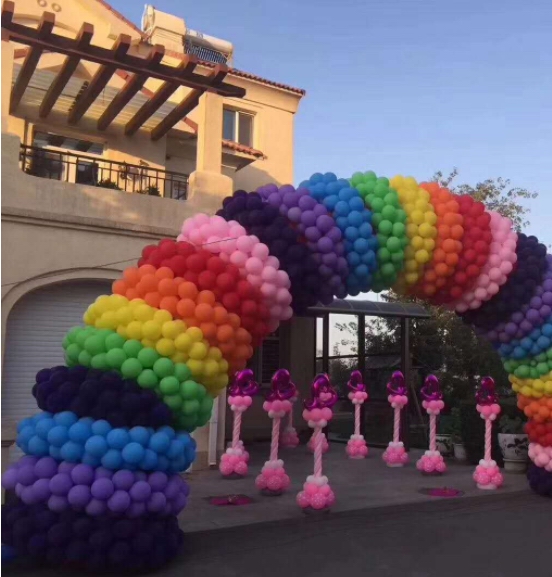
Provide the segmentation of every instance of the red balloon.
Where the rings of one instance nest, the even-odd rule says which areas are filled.
[[[198,287],[201,290],[214,290],[216,283],[216,277],[215,273],[208,270],[204,270],[198,274]]]

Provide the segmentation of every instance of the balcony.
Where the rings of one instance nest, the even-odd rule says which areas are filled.
[[[76,153],[54,147],[44,148],[21,144],[19,159],[21,169],[27,174],[38,177],[129,192],[182,200],[187,200],[189,175],[150,167],[145,162],[138,165],[104,159],[98,156]]]

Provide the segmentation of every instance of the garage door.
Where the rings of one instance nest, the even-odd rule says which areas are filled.
[[[26,295],[16,303],[8,318],[4,351],[3,374],[1,394],[2,398],[2,423],[19,420],[39,411],[34,398],[31,393],[36,373],[43,368],[64,364],[62,341],[67,331],[73,326],[82,324],[82,316],[86,309],[99,295],[110,293],[110,282],[79,281],[53,285],[36,290]]]

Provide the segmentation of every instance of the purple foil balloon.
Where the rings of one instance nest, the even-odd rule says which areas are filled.
[[[499,399],[495,389],[495,383],[493,378],[489,376],[482,378],[480,387],[476,393],[476,400],[477,404],[482,405],[491,405],[497,403]]]
[[[405,385],[404,376],[401,371],[395,371],[392,375],[391,380],[387,384],[387,388],[388,392],[392,395],[399,395],[403,396],[407,395],[407,389]]]
[[[349,381],[348,380],[347,386],[351,391],[356,392],[365,392],[366,388],[362,381],[363,381],[362,375],[360,371],[356,370],[351,373]]]
[[[435,401],[440,400],[444,397],[440,389],[439,382],[438,378],[434,375],[430,375],[424,380],[424,385],[421,390],[421,394],[425,401]]]
[[[312,398],[304,401],[304,405],[307,410],[326,408],[326,407],[331,408],[337,402],[338,398],[336,391],[332,386],[328,374],[318,374],[315,378],[311,386],[311,394]]]
[[[289,371],[285,369],[280,369],[276,371],[271,380],[271,389],[266,398],[268,401],[281,400],[287,400],[293,398],[296,394],[297,389],[295,384],[291,381],[291,377]]]
[[[254,375],[253,371],[249,369],[247,369],[237,372],[232,382],[228,388],[229,396],[255,396],[259,391],[259,385],[254,379]]]

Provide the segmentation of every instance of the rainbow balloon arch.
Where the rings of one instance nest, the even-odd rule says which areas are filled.
[[[154,569],[176,555],[183,538],[176,517],[186,505],[190,488],[180,475],[195,459],[195,442],[189,434],[209,421],[214,399],[228,384],[229,376],[244,369],[255,348],[283,322],[303,313],[311,306],[363,292],[393,290],[455,311],[498,351],[527,417],[531,464],[528,476],[533,490],[552,497],[552,258],[536,237],[515,233],[511,221],[466,195],[456,195],[434,182],[419,184],[414,178],[397,176],[390,180],[370,171],[339,180],[334,174],[315,174],[298,187],[266,185],[253,192],[236,191],[213,217],[201,213],[185,221],[177,240],[165,240],[144,249],[137,267],[128,267],[113,285],[113,294],[99,297],[84,314],[84,326],[72,329],[63,340],[67,365],[40,370],[33,392],[41,412],[18,423],[17,445],[27,454],[3,475],[4,488],[15,491],[16,499],[3,507],[3,541],[18,553],[51,564],[68,564],[98,570]],[[332,417],[328,408],[314,409],[307,414],[318,440],[318,461],[322,451],[321,423]],[[329,487],[319,500],[334,499]]]

